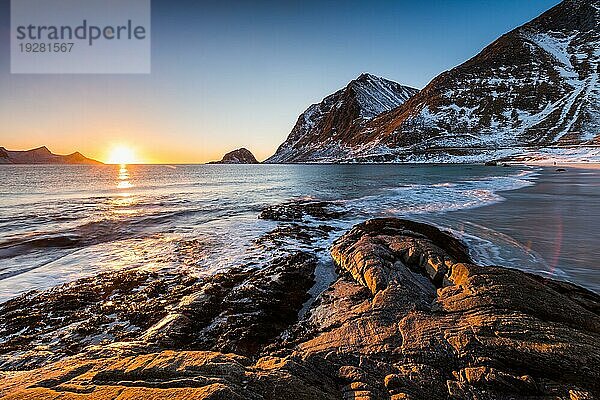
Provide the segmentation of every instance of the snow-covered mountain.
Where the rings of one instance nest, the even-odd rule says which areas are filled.
[[[299,162],[350,156],[363,142],[362,138],[354,134],[360,131],[368,121],[384,112],[393,110],[419,91],[370,74],[362,74],[342,89],[324,99],[320,103],[311,105],[300,117],[287,139],[278,149],[275,155],[269,158],[266,162]]]
[[[290,146],[290,138],[294,138],[294,131],[273,158],[277,160],[295,161],[472,161],[513,155],[532,148],[547,146],[600,145],[600,0],[565,0],[532,21],[502,36],[474,57],[463,64],[438,76],[422,90],[403,104],[351,128],[342,139],[325,131],[314,141],[302,143],[302,147]],[[338,145],[339,151],[332,151]]]

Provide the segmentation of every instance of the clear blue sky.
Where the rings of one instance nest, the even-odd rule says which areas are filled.
[[[10,75],[9,44],[9,0],[0,0],[0,144],[8,148],[23,148],[46,145],[52,150],[65,153],[78,150],[100,159],[110,143],[122,142],[134,147],[145,161],[176,162],[201,162],[219,157],[225,151],[242,146],[249,147],[260,160],[273,153],[290,131],[300,113],[310,105],[343,86],[362,72],[370,72],[420,89],[439,73],[465,61],[502,34],[524,23],[557,4],[557,0],[443,0],[361,2],[355,1],[304,1],[300,2],[264,1],[214,1],[152,0],[152,73],[148,75]]]

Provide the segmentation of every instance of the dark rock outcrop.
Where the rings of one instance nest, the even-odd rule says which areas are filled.
[[[89,347],[77,355],[27,372],[1,372],[0,397],[10,399],[74,397],[91,398],[303,399],[584,399],[600,397],[600,297],[580,287],[503,267],[474,265],[466,247],[457,239],[433,226],[400,219],[374,219],[358,225],[334,242],[331,251],[340,276],[322,293],[304,317],[293,324],[298,306],[303,302],[313,274],[312,257],[302,252],[274,262],[261,271],[237,270],[181,286],[194,289],[171,306],[169,316],[156,323],[138,340]],[[55,323],[50,312],[36,328]],[[11,321],[27,317],[12,313]],[[26,322],[15,329],[24,329],[32,322]],[[35,329],[21,336],[36,335]],[[247,354],[225,354],[214,350]]]
[[[259,218],[264,219],[287,222],[297,221],[302,221],[304,218],[309,217],[320,220],[338,219],[346,213],[336,207],[334,203],[324,201],[302,200],[295,200],[266,207],[259,215]]]
[[[162,274],[133,270],[118,271],[76,281],[41,293],[33,292],[8,301],[0,305],[0,370],[28,369],[81,352],[89,346],[105,345],[117,342],[137,342],[140,350],[145,352],[163,349],[197,349],[233,352],[243,355],[254,355],[296,320],[298,313],[309,297],[308,292],[314,282],[315,258],[307,253],[298,252],[277,258],[260,270],[242,266],[201,279],[185,274]]]
[[[77,152],[67,155],[58,155],[51,152],[44,146],[36,149],[21,151],[15,151],[7,150],[3,147],[0,147],[0,163],[3,164],[86,164],[97,165],[102,164],[101,162],[88,158]]]
[[[259,163],[255,157],[247,148],[241,148],[236,150],[226,153],[220,161],[216,162],[210,162],[213,164],[257,164]]]

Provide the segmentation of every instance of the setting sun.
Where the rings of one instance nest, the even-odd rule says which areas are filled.
[[[120,146],[116,146],[110,151],[109,156],[107,163],[110,164],[134,164],[138,162],[135,155],[135,151],[131,148],[123,145],[118,145]]]

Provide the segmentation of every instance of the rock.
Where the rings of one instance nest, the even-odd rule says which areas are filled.
[[[269,232],[255,240],[255,243],[262,248],[273,250],[289,245],[293,241],[307,245],[311,245],[318,239],[324,239],[328,238],[330,233],[336,229],[331,226],[323,224],[316,226],[312,226],[300,224],[293,222],[293,223],[278,226]],[[325,248],[319,248],[316,250],[325,250]]]
[[[159,277],[156,273],[133,270],[123,270],[82,279],[40,293],[32,292],[0,304],[0,335],[3,339],[0,343],[0,369],[29,369],[71,355],[80,353],[86,346],[119,341],[134,340],[168,313],[167,309],[178,302],[181,297],[192,292],[197,279],[186,275],[168,274]]]
[[[450,235],[430,226],[400,219],[376,219],[358,225],[333,244],[331,253],[344,274],[324,294],[303,324],[312,328],[298,342],[299,352],[322,357],[331,352],[360,355],[362,369],[368,374],[371,387],[386,389],[397,398],[445,399],[451,396],[459,398],[524,398],[528,396],[560,396],[568,398],[571,390],[600,394],[600,371],[593,366],[600,364],[600,329],[599,296],[571,284],[554,281],[516,270],[498,267],[484,267],[473,264],[464,245]]]
[[[255,363],[242,356],[210,352],[164,351],[164,352],[120,358],[116,357],[92,360],[68,359],[38,370],[16,373],[3,380],[0,395],[7,400],[61,397],[95,399],[184,399],[245,400],[274,399],[287,400],[341,399],[341,394],[334,383],[320,374],[318,368],[309,363],[301,364],[290,359],[262,359]]]
[[[7,370],[36,368],[49,362],[82,352],[92,346],[117,342],[138,342],[138,348],[146,352],[161,349],[191,349],[218,350],[247,355],[254,354],[297,320],[298,313],[310,296],[308,292],[314,282],[315,257],[306,253],[299,252],[273,259],[264,269],[255,270],[241,267],[207,277],[201,280],[184,274],[158,274],[139,271],[119,271],[83,279],[40,293],[27,294],[0,305],[0,369]]]
[[[248,149],[244,148],[238,149],[225,154],[221,160],[217,162],[212,162],[212,164],[257,164],[259,163],[255,157]]]
[[[325,201],[301,200],[296,200],[266,207],[259,215],[259,218],[276,221],[289,222],[301,222],[307,217],[311,217],[318,220],[324,220],[337,219],[345,215],[346,212],[337,208],[334,203]]]
[[[172,297],[165,312],[140,319],[138,327],[152,325],[121,342],[73,348],[72,356],[57,359],[51,354],[47,363],[31,364],[32,371],[11,372],[2,367],[0,397],[10,399],[74,397],[85,399],[128,398],[270,399],[524,399],[584,399],[600,397],[600,296],[579,287],[509,268],[475,265],[461,241],[430,225],[392,218],[371,220],[358,225],[334,242],[331,251],[340,275],[316,300],[302,319],[297,317],[313,281],[315,256],[301,252],[278,258],[262,269],[235,268],[228,272],[191,282]],[[89,285],[81,293],[67,286],[64,309],[55,322],[52,315],[59,310],[60,293],[30,295],[11,305],[28,304],[32,315],[10,309],[17,324],[16,332],[32,324],[52,339],[56,331],[44,327],[76,321],[77,311],[94,304],[94,299],[115,291],[108,285]],[[35,351],[29,344],[42,339],[33,331],[23,331],[23,350]],[[132,275],[130,287],[146,287],[147,275]],[[123,300],[131,299],[136,290],[123,289]],[[48,309],[37,303],[43,299],[52,300]],[[19,350],[19,342],[12,342],[13,350]],[[44,310],[50,315],[38,315]]]
[[[269,266],[251,273],[242,271],[231,271],[209,278],[201,289],[183,298],[164,318],[145,333],[142,340],[170,349],[208,349],[234,353],[249,356],[258,354],[259,350],[268,344],[297,320],[300,309],[309,298],[308,292],[314,283],[315,256],[299,252],[288,256],[275,259]]]

